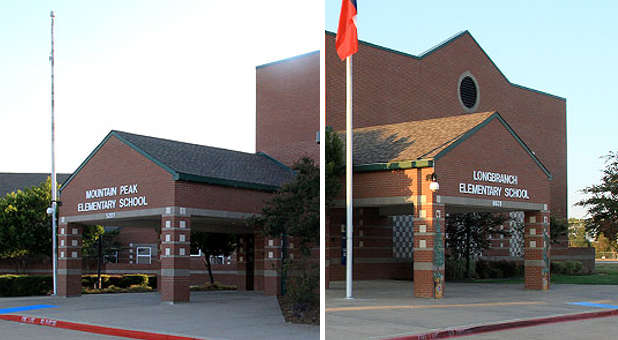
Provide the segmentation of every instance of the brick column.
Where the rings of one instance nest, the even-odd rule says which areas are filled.
[[[550,241],[549,234],[550,236],[550,214],[549,210],[539,211],[525,212],[524,247],[525,251],[524,255],[525,265],[525,289],[545,290],[549,289],[550,283],[550,265],[549,261],[550,255],[549,251]]]
[[[158,284],[162,302],[177,303],[189,302],[190,296],[189,282],[190,276],[190,217],[186,216],[175,216],[171,215],[162,217],[161,236],[161,251],[160,255],[161,269],[160,281]]]
[[[60,224],[58,227],[58,240],[57,295],[62,297],[81,296],[81,272],[82,260],[81,256],[82,236],[82,229],[80,225],[70,224]]]
[[[441,292],[444,286],[444,232],[445,228],[444,217],[444,205],[428,202],[424,202],[415,209],[414,228],[414,294],[416,297],[433,298],[441,298],[442,292],[436,293],[434,279],[437,279],[437,283],[441,285]],[[440,229],[442,246],[442,253],[437,255],[442,256],[442,263],[438,268],[434,264],[434,260],[438,260],[436,257],[437,253],[434,244],[438,224]],[[433,197],[433,194],[427,197]]]
[[[246,276],[247,262],[246,264],[247,258],[247,240],[245,235],[238,237],[238,243],[236,251],[236,257],[237,279],[237,290],[246,290]]]
[[[264,239],[264,269],[263,273],[264,279],[264,291],[265,295],[280,295],[281,293],[280,273],[281,267],[281,238],[274,238],[267,236]]]

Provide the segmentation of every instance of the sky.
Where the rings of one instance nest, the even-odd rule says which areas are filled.
[[[567,98],[567,157],[569,217],[583,217],[586,213],[584,208],[572,205],[584,197],[580,189],[600,182],[604,161],[601,157],[608,154],[610,150],[618,151],[618,106],[614,101],[618,93],[618,46],[617,1],[445,1],[423,2],[400,0],[378,1],[358,0],[358,31],[359,39],[400,51],[417,55],[460,32],[467,29],[511,82]],[[325,24],[327,29],[336,33],[341,0],[325,0]]]
[[[50,86],[50,10],[55,10],[55,86],[56,168],[58,172],[72,173],[112,129],[164,138],[255,153],[255,66],[321,49],[324,26],[323,2],[315,1],[287,1],[283,0],[249,1],[204,0],[162,1],[153,0],[59,1],[34,1],[2,0],[0,5],[0,141],[2,148],[0,172],[49,172],[51,167]]]

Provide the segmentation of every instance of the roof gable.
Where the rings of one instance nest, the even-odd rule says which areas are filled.
[[[254,154],[176,141],[112,130],[92,152],[66,182],[65,185],[69,183],[108,140],[113,136],[172,175],[174,180],[189,181],[257,190],[274,191],[294,178],[294,173],[290,168],[262,153]]]
[[[371,171],[433,166],[433,160],[437,160],[459,145],[493,120],[497,119],[507,131],[528,154],[547,176],[551,178],[550,172],[498,112],[484,112],[418,121],[400,123],[355,129],[353,145],[354,149],[354,166],[356,171]]]
[[[360,44],[397,54],[418,60],[422,60],[454,42],[455,41],[465,36],[469,36],[474,43],[487,58],[493,66],[509,85],[514,87],[533,92],[551,97],[559,100],[566,101],[566,98],[562,97],[546,92],[534,89],[514,83],[512,83],[500,69],[477,41],[468,30],[464,30],[425,51],[419,55],[415,55],[408,53],[392,49],[365,41],[359,40],[359,44]],[[327,35],[336,36],[336,33],[328,31],[324,31]]]

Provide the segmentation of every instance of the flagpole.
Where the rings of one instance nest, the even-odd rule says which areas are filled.
[[[51,25],[51,53],[50,57],[51,69],[51,191],[52,225],[52,260],[53,282],[53,295],[57,297],[57,243],[56,239],[57,223],[56,219],[57,213],[57,189],[55,163],[55,133],[54,110],[54,32],[54,27],[55,15],[54,11],[50,11]]]
[[[352,195],[353,159],[352,154],[353,146],[352,125],[353,127],[352,118],[352,56],[346,57],[346,207],[347,211],[346,216],[346,289],[346,299],[352,299],[353,263],[353,199]]]

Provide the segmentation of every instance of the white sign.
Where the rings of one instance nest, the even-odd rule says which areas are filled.
[[[459,192],[464,194],[481,195],[529,200],[528,189],[523,188],[504,187],[493,185],[470,183],[459,183]],[[488,171],[475,170],[472,175],[472,179],[477,182],[486,182],[513,185],[518,185],[518,176],[510,174],[492,172]]]
[[[137,196],[139,193],[138,184],[132,184],[128,185],[123,185],[115,187],[109,187],[90,189],[85,191],[85,196],[86,200],[106,198],[111,197],[108,199],[82,202],[77,204],[77,211],[82,212],[108,210],[133,207],[148,206],[148,204],[146,196]],[[110,198],[116,196],[128,196],[132,197]]]

